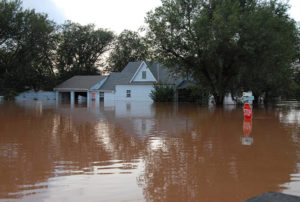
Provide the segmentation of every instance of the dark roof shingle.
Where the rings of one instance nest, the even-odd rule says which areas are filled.
[[[131,73],[116,72],[112,72],[108,77],[104,84],[99,88],[102,90],[113,90],[115,89],[115,85],[122,85],[129,84],[131,77],[132,79]]]
[[[55,90],[64,89],[72,89],[83,90],[87,90],[102,80],[106,78],[106,76],[94,75],[91,75],[87,76],[74,76],[71,78],[65,81],[54,88]]]

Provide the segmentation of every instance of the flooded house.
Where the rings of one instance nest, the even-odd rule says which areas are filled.
[[[192,91],[190,87],[196,85],[191,79],[186,79],[174,75],[168,68],[157,62],[151,63],[143,61],[137,62],[129,62],[121,72],[113,72],[106,76],[95,75],[83,76],[74,76],[54,88],[56,95],[56,100],[65,99],[69,99],[72,103],[83,98],[90,101],[86,103],[89,105],[91,100],[97,101],[98,105],[100,101],[147,101],[152,102],[152,98],[150,96],[151,91],[153,91],[155,83],[166,85],[173,86],[174,90],[174,100],[180,102],[194,102],[195,98],[192,96]],[[233,101],[230,94],[225,95],[224,104],[235,104],[235,101]]]
[[[120,72],[113,72],[107,76],[75,76],[55,87],[56,96],[57,100],[65,97],[69,97],[72,104],[79,95],[87,97],[87,101],[93,100],[100,101],[98,100],[113,101],[152,101],[150,94],[154,88],[153,84],[158,83],[175,86],[173,87],[176,88],[181,85],[184,80],[180,78],[175,78],[167,68],[156,62],[150,64],[143,61],[138,62],[129,62],[125,68]]]

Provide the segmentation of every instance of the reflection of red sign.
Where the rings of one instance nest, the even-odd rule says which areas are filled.
[[[243,126],[243,132],[245,136],[249,136],[250,133],[252,129],[252,119],[244,119]]]
[[[95,98],[95,93],[92,93],[92,98]]]
[[[250,104],[246,103],[245,104],[243,108],[244,116],[245,119],[251,119],[252,117],[252,110]]]

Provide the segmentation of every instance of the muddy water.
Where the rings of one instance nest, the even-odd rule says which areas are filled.
[[[291,194],[300,195],[300,103],[294,102],[281,103],[271,108],[254,108],[254,119],[250,122],[243,121],[242,110],[238,107],[215,108],[201,107],[191,104],[172,105],[168,104],[132,103],[121,102],[113,103],[101,103],[99,107],[93,104],[88,108],[83,103],[71,107],[67,104],[45,103],[37,102],[9,103],[1,102],[0,107],[0,200],[41,201],[232,201],[241,201],[268,191],[275,191]]]

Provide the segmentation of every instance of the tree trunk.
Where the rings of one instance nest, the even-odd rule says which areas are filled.
[[[259,100],[258,101],[259,97],[258,93],[254,92],[253,91],[254,100],[253,101],[253,105],[256,105],[260,103],[258,102]]]
[[[215,100],[216,106],[223,106],[224,99],[224,95],[216,94],[214,94],[214,98]]]
[[[265,92],[264,100],[264,104],[267,105],[270,103],[270,97],[268,91]]]

